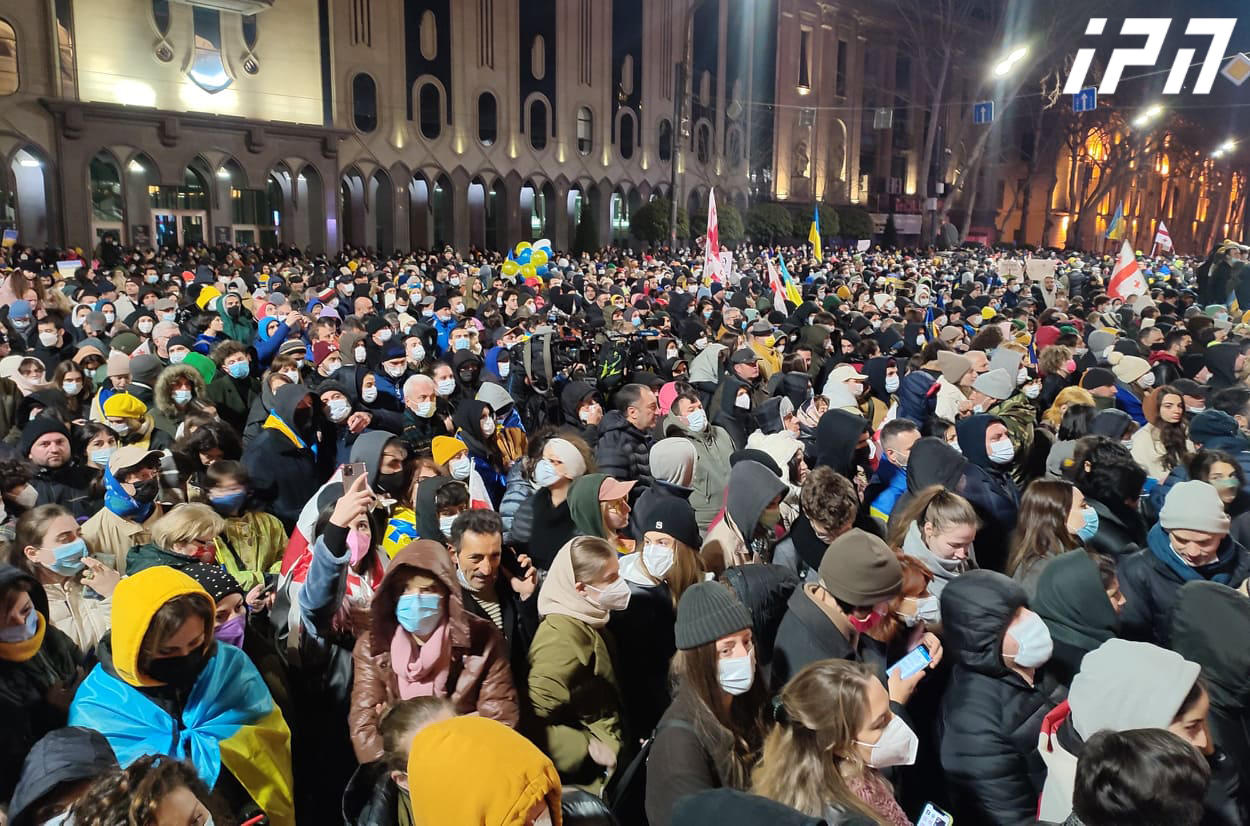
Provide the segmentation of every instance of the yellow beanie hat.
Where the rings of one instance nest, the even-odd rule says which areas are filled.
[[[449,826],[453,824],[471,824],[483,826],[526,826],[530,810],[546,800],[555,826],[562,824],[560,805],[560,778],[551,759],[523,736],[500,722],[484,717],[457,717],[424,727],[413,739],[407,765],[414,826]],[[471,794],[463,793],[463,771],[466,766],[473,766],[492,779]]]
[[[123,418],[143,418],[147,413],[147,407],[141,400],[127,393],[115,393],[102,404],[102,411],[106,417]]]
[[[446,436],[436,436],[432,441],[431,450],[434,461],[440,465],[445,465],[460,452],[467,450],[467,445],[459,439]]]
[[[197,581],[185,573],[166,566],[156,566],[122,579],[114,590],[111,614],[111,640],[114,669],[122,680],[135,687],[150,687],[164,684],[139,673],[138,663],[141,645],[155,615],[161,607],[174,598],[190,594],[201,595],[210,606],[209,615],[214,615],[216,608],[214,600]],[[212,625],[205,629],[211,640]]]
[[[196,299],[197,306],[202,310],[206,309],[211,302],[223,295],[216,287],[207,284],[202,286],[200,291]]]

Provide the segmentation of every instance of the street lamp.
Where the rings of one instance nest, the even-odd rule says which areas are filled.
[[[1000,78],[1006,77],[1015,67],[1019,62],[1025,58],[1028,52],[1027,46],[1020,45],[1010,52],[993,67],[993,76]]]
[[[1159,117],[1164,111],[1164,107],[1160,104],[1154,104],[1141,113],[1137,118],[1132,121],[1133,127],[1141,128],[1147,125]]]
[[[1236,141],[1230,139],[1227,140],[1212,152],[1211,158],[1220,158],[1233,152],[1236,146]]]

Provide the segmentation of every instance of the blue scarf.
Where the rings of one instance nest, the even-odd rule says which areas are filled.
[[[1148,545],[1153,556],[1186,582],[1195,581],[1209,581],[1225,584],[1231,584],[1231,571],[1228,565],[1233,555],[1233,546],[1227,537],[1221,544],[1216,561],[1200,567],[1194,567],[1186,564],[1172,548],[1170,537],[1160,524],[1156,524],[1151,530],[1148,537]]]
[[[103,477],[106,489],[104,503],[106,508],[120,517],[142,523],[154,512],[155,503],[141,503],[136,500],[123,488],[121,483],[114,477],[110,469],[106,467],[103,472]]]

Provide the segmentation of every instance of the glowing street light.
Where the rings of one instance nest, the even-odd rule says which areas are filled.
[[[1236,146],[1236,141],[1230,139],[1227,140],[1212,152],[1212,158],[1220,158],[1233,152]]]
[[[993,76],[1001,78],[1006,77],[1015,67],[1019,62],[1025,58],[1028,52],[1027,46],[1022,45],[1015,48],[994,66],[993,71]]]
[[[1139,128],[1144,127],[1159,117],[1164,111],[1164,107],[1160,104],[1154,104],[1148,108],[1133,121],[1132,125]]]

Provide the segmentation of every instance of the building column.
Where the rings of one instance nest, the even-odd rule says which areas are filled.
[[[456,250],[462,252],[467,251],[470,245],[470,234],[468,196],[469,176],[461,169],[456,169],[449,175],[452,189],[455,194],[453,201],[453,224],[452,233],[453,245]]]

